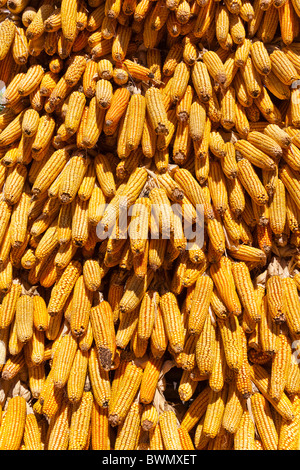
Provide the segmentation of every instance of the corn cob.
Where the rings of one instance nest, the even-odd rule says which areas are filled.
[[[25,427],[26,419],[26,402],[24,397],[18,396],[14,396],[9,401],[9,405],[7,409],[6,419],[2,423],[0,434],[0,446],[2,450],[19,450]]]
[[[109,407],[109,421],[113,427],[119,424],[124,420],[129,409],[132,404],[136,394],[139,388],[142,378],[143,371],[140,367],[133,363],[128,363],[125,370],[124,374],[121,380],[121,383],[126,384],[125,388],[121,388],[116,392],[116,396],[113,402]]]
[[[72,405],[72,412],[69,433],[69,441],[68,450],[83,450],[87,443],[88,435],[88,431],[90,424],[92,411],[93,401],[93,394],[89,391],[84,392],[81,401]]]
[[[285,393],[283,393],[279,401],[276,401],[272,399],[268,391],[270,382],[270,375],[264,368],[264,367],[258,364],[251,365],[251,374],[252,380],[260,391],[268,401],[282,417],[288,421],[290,421],[294,419],[293,409],[292,404],[289,399]]]
[[[278,435],[275,427],[271,417],[271,411],[268,403],[264,396],[260,393],[254,393],[251,398],[251,409],[253,413],[254,418],[263,446],[264,450],[276,450],[278,446]]]
[[[255,426],[252,418],[248,410],[244,410],[243,414],[240,421],[238,428],[234,436],[234,450],[240,450],[244,449],[247,450],[255,450]]]

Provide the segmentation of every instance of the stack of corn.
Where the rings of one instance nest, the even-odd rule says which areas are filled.
[[[0,78],[3,86],[0,119],[0,298],[0,449],[51,450],[277,450],[300,449],[300,371],[298,358],[300,333],[300,0],[65,0],[0,0]],[[190,244],[180,213],[181,209],[190,226],[203,231],[203,243]],[[124,198],[131,214],[124,227],[120,227]],[[148,220],[156,209],[156,236]],[[168,237],[161,236],[166,228],[171,229]],[[169,382],[177,382],[173,392]],[[124,236],[130,223],[130,236]]]

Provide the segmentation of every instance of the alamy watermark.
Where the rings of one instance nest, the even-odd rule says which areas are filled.
[[[194,249],[196,247],[202,248],[204,241],[204,208],[202,204],[197,205],[196,207],[191,204],[181,204],[177,203],[169,204],[152,204],[148,206],[142,203],[136,203],[129,205],[126,196],[120,198],[117,205],[109,204],[105,204],[100,208],[103,215],[96,228],[96,233],[99,240],[104,240],[108,238],[123,239],[131,239],[144,240],[148,238],[153,239],[180,239],[185,238],[186,242],[186,250]]]
[[[300,362],[300,340],[294,340],[291,345],[292,351],[292,360],[295,364],[299,364]]]

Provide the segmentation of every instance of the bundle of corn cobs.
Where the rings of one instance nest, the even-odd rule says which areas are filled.
[[[2,109],[0,115],[0,265],[0,363],[0,449],[49,450],[285,450],[300,449],[300,372],[298,355],[300,334],[300,0],[61,0],[0,0],[0,79],[2,83]],[[190,232],[202,235],[191,240]]]

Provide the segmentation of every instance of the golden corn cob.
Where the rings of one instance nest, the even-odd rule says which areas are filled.
[[[105,115],[105,111],[97,106],[96,97],[93,97],[90,101],[87,116],[87,120],[84,129],[82,140],[82,145],[86,148],[90,148],[94,147],[102,131],[104,122]]]
[[[298,75],[297,71],[293,64],[284,53],[284,52],[279,50],[275,50],[270,54],[270,58],[272,66],[272,70],[277,77],[286,85],[291,85],[293,81],[297,79]]]
[[[166,450],[173,450],[182,448],[178,428],[176,415],[173,410],[167,410],[162,413],[159,418],[159,421],[163,442]]]
[[[72,304],[70,316],[70,327],[73,334],[75,337],[81,336],[85,333],[88,327],[90,312],[92,304],[92,295],[91,291],[87,289],[84,279],[83,275],[80,275],[75,284],[72,297]]]
[[[139,431],[139,427],[141,416],[142,407],[138,402],[134,402],[130,407],[126,416],[123,423],[118,426],[118,429],[115,444],[115,450],[135,450],[136,448]],[[130,432],[127,430],[130,429]]]
[[[289,329],[292,333],[297,335],[298,325],[297,305],[298,301],[297,288],[296,284],[292,278],[288,277],[283,279],[283,283],[286,301],[286,321]]]
[[[79,151],[79,152],[72,155],[70,162],[66,168],[66,172],[63,174],[61,182],[60,182],[58,195],[61,202],[64,204],[70,203],[75,198],[81,184],[84,176],[90,163],[90,159],[85,157],[84,153]]]
[[[22,131],[22,120],[24,115],[24,111],[21,111],[5,128],[1,133],[0,144],[1,148],[5,146],[9,145],[14,142],[21,137]]]
[[[158,304],[156,318],[155,322],[150,339],[150,348],[152,353],[154,357],[161,357],[164,353],[167,347],[168,340],[164,325],[163,320],[161,309]]]
[[[154,358],[152,355],[147,362],[144,370],[142,379],[140,387],[140,402],[144,404],[150,404],[153,400],[158,382],[159,377],[163,360],[162,358]]]
[[[268,200],[268,196],[266,191],[255,172],[251,162],[244,158],[238,161],[238,177],[241,183],[252,199],[258,204],[265,204]]]
[[[97,306],[93,307],[90,314],[91,316],[91,322],[95,344],[101,366],[104,370],[110,370],[112,367],[116,350],[116,342],[113,318],[113,312],[108,302],[102,301]]]
[[[203,432],[205,436],[212,438],[216,437],[220,429],[222,422],[227,396],[227,386],[225,386],[220,392],[216,392],[212,390],[209,393],[207,409],[206,410],[203,425]]]
[[[77,340],[70,334],[66,334],[62,339],[59,345],[54,362],[52,367],[53,375],[53,382],[55,387],[59,388],[63,388],[67,382],[69,377],[72,366],[76,353],[77,347],[78,349]]]
[[[0,446],[2,450],[18,450],[20,447],[25,427],[26,419],[26,401],[24,397],[19,396],[15,396],[10,399],[8,405],[5,419],[2,423],[0,431]]]
[[[88,351],[83,351],[79,348],[78,348],[75,355],[70,373],[68,378],[67,385],[67,391],[68,399],[73,403],[80,401],[83,395],[86,378],[88,367]]]
[[[291,402],[285,393],[283,393],[279,401],[276,401],[272,399],[269,393],[270,379],[270,375],[263,366],[254,363],[251,367],[251,374],[252,380],[257,387],[264,396],[268,401],[282,417],[288,421],[294,420],[293,408]]]
[[[9,18],[6,18],[1,24],[0,32],[1,42],[2,46],[0,52],[0,60],[3,60],[6,56],[12,44],[14,39],[16,26],[15,25]]]
[[[93,450],[110,450],[110,441],[108,419],[108,415],[107,408],[100,407],[94,399],[93,404],[91,420],[92,431],[91,440],[91,446]]]
[[[123,377],[121,379],[121,384],[123,384],[116,393],[115,398],[113,402],[109,407],[109,421],[113,427],[119,424],[124,420],[129,409],[132,404],[136,394],[140,386],[142,378],[143,370],[133,362],[127,364]]]
[[[27,295],[21,295],[17,301],[15,314],[17,333],[18,340],[24,343],[30,340],[33,334],[33,300],[31,296]]]
[[[111,385],[109,379],[108,371],[103,370],[100,366],[100,364],[97,352],[94,346],[92,346],[89,351],[88,368],[89,375],[91,383],[91,387],[93,392],[94,399],[101,408],[107,408],[110,402],[111,398]]]
[[[251,415],[250,414],[249,410],[245,409],[243,413],[237,430],[234,436],[234,450],[255,450],[255,426]]]
[[[285,388],[288,373],[289,363],[291,356],[291,349],[288,343],[288,339],[284,333],[279,333],[277,340],[278,344],[278,349],[274,356],[272,360],[271,372],[270,385],[270,393],[271,397],[278,401],[279,401]]]
[[[61,312],[66,302],[68,297],[72,290],[76,282],[82,271],[82,266],[80,262],[76,260],[72,260],[66,268],[63,273],[58,282],[53,288],[49,301],[48,306],[48,313],[52,316],[57,314]]]
[[[85,391],[81,399],[78,403],[73,404],[72,408],[72,412],[69,433],[69,441],[68,450],[83,450],[87,444],[87,440],[89,435],[88,430],[90,426],[93,402],[93,396],[91,391]]]
[[[208,102],[212,95],[212,86],[211,81],[206,64],[199,61],[195,63],[193,67],[191,76],[196,93],[199,99],[204,102]]]
[[[259,433],[263,446],[264,450],[277,450],[278,444],[278,436],[272,417],[270,407],[265,397],[260,393],[254,393],[251,398],[251,409],[253,413],[255,424]]]
[[[61,24],[62,32],[64,37],[67,41],[72,43],[75,39],[76,34],[77,8],[77,1],[73,0],[71,2],[63,1],[61,3]]]
[[[220,261],[216,263],[210,267],[210,274],[217,290],[221,298],[228,309],[228,311],[236,315],[238,315],[241,310],[240,302],[235,289],[235,284],[231,269],[231,264],[229,260],[225,257],[221,257]],[[224,288],[225,284],[227,286],[225,294]]]
[[[295,411],[295,419],[291,422],[287,422],[283,421],[281,424],[278,437],[278,450],[297,449],[298,435],[299,405],[298,398],[296,394],[292,396],[292,401],[293,407]]]
[[[268,304],[268,310],[270,314],[274,321],[279,322],[283,322],[286,318],[286,298],[284,288],[284,284],[283,279],[279,275],[275,275],[270,277],[267,281],[266,288],[266,292]]]
[[[54,422],[49,431],[49,436],[47,442],[47,450],[67,450],[68,446],[69,433],[69,429],[71,413],[71,409],[72,405],[68,401],[67,399],[63,399],[61,403]]]
[[[98,77],[98,68],[97,64],[94,60],[91,60],[87,61],[86,66],[84,72],[82,76],[82,83],[84,94],[87,98],[91,98],[95,95],[96,89],[96,81]]]
[[[184,345],[184,341],[183,326],[181,317],[181,313],[178,306],[177,300],[175,296],[172,292],[167,291],[161,295],[160,300],[160,305],[168,339],[170,345],[173,350],[178,353],[182,352]]]
[[[236,288],[240,299],[243,306],[250,318],[256,322],[261,320],[260,314],[255,299],[255,295],[253,286],[249,270],[244,262],[238,262],[232,264],[232,271]]]
[[[243,359],[242,350],[241,346],[242,340],[240,328],[241,328],[239,324],[236,315],[230,316],[224,319],[216,319],[220,327],[222,342],[224,349],[226,362],[229,368],[235,371],[238,371],[242,365]]]
[[[211,295],[213,287],[213,283],[210,277],[206,276],[201,276],[197,278],[195,290],[193,297],[193,301],[189,316],[188,329],[191,334],[200,334],[204,326],[205,321],[207,317],[211,298]]]

